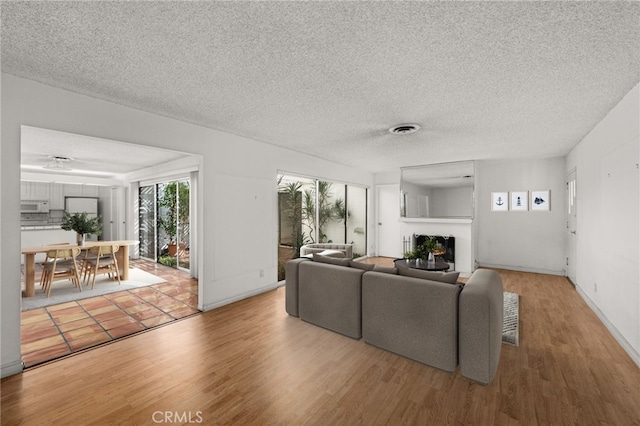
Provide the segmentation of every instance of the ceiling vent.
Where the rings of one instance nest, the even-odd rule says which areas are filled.
[[[394,134],[398,134],[403,135],[413,133],[417,131],[420,127],[419,125],[415,124],[402,124],[390,128],[389,131],[390,132]]]

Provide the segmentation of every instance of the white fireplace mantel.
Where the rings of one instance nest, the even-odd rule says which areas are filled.
[[[408,218],[402,217],[399,222],[412,223],[433,223],[454,224],[472,224],[473,220],[472,218]]]

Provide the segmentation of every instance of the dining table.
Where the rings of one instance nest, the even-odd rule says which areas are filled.
[[[24,264],[25,284],[26,288],[24,294],[25,297],[33,297],[35,294],[35,255],[39,253],[45,253],[50,250],[63,249],[78,248],[82,251],[87,250],[93,247],[118,245],[119,249],[115,254],[119,267],[121,280],[127,280],[129,275],[129,257],[130,247],[140,243],[136,240],[119,240],[115,241],[87,241],[82,245],[69,244],[51,245],[46,245],[22,248],[21,252],[24,256]]]

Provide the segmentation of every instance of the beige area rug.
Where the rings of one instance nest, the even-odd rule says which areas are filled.
[[[105,275],[96,278],[95,288],[84,286],[81,293],[70,281],[62,281],[54,282],[49,298],[46,297],[46,293],[40,288],[40,284],[36,282],[35,297],[22,297],[21,311],[24,311],[68,302],[136,288],[166,282],[166,280],[149,273],[136,268],[129,269],[129,280],[123,281],[119,285],[117,280],[111,280]]]
[[[503,293],[504,303],[504,308],[503,331],[502,340],[503,342],[517,347],[519,343],[519,295],[515,293],[505,292]]]

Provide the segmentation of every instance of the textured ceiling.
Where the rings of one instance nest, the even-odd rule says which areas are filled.
[[[28,126],[21,126],[21,164],[24,170],[30,172],[38,172],[57,173],[54,171],[41,169],[53,161],[51,157],[63,157],[70,160],[62,162],[73,170],[73,175],[80,175],[109,178],[113,178],[143,169],[187,157],[189,155],[180,152],[149,148],[143,146],[90,137]],[[57,172],[65,174],[69,172]]]
[[[398,167],[473,159],[563,156],[593,128],[640,79],[640,2],[159,2],[2,2],[2,72],[181,120],[248,137],[371,171],[391,170]],[[392,135],[387,128],[405,122],[420,124],[420,131],[407,135]]]

